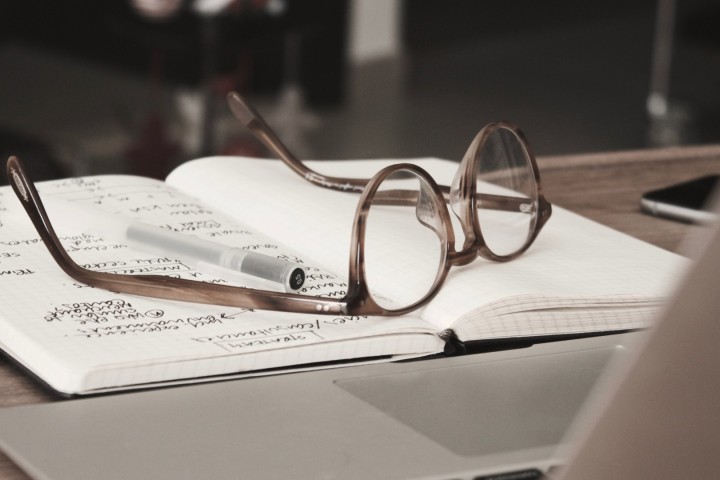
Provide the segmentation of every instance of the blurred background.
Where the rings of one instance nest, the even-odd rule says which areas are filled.
[[[4,0],[0,5],[0,155],[20,154],[36,179],[103,173],[132,173],[162,178],[178,163],[201,156],[219,154],[268,155],[228,113],[224,95],[234,89],[246,95],[292,149],[303,158],[326,159],[433,156],[459,160],[476,132],[489,121],[508,120],[521,125],[538,156],[720,141],[720,4],[715,0],[606,0],[599,2],[516,0],[108,0]]]

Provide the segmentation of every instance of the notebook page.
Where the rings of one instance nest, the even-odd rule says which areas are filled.
[[[675,281],[688,264],[685,258],[633,238],[563,209],[555,206],[551,219],[532,247],[516,260],[501,264],[479,260],[478,268],[464,267],[449,276],[446,286],[422,316],[438,326],[452,324],[456,333],[467,338],[491,338],[525,335],[550,335],[560,331],[602,331],[617,327],[618,323],[626,322],[624,328],[646,327],[662,301],[675,285]],[[494,309],[494,305],[503,303],[503,296],[510,297],[504,302],[514,304],[513,309]],[[632,318],[621,307],[633,307],[640,313]],[[460,308],[463,299],[479,299],[470,303],[472,308]],[[497,317],[493,328],[487,323]],[[498,291],[497,285],[503,285],[504,293]],[[507,328],[501,328],[504,320]],[[569,318],[575,322],[568,325]]]
[[[306,345],[382,335],[387,335],[384,355],[393,355],[395,348],[408,355],[407,344],[400,336],[420,334],[432,339],[422,348],[438,351],[443,346],[425,323],[412,318],[388,319],[302,315],[236,309],[123,295],[81,285],[63,273],[51,258],[9,186],[0,189],[0,206],[3,212],[0,229],[0,346],[58,390],[69,392],[82,390],[88,372],[116,371],[116,375],[101,374],[108,387],[130,381],[145,382],[235,372],[247,365],[264,369],[262,358],[193,363],[185,360],[236,357]],[[59,196],[70,202],[81,202],[114,214],[121,213],[146,222],[204,236],[209,239],[303,262],[309,273],[323,272],[300,258],[298,253],[247,227],[231,220],[191,197],[184,195],[161,182],[136,177],[104,176],[43,183],[39,185],[41,193],[50,202]],[[58,235],[77,262],[95,269],[119,273],[154,273],[219,283],[222,279],[209,277],[172,258],[156,256],[133,250],[115,239],[98,237],[75,226],[56,225]],[[331,296],[337,288],[324,274],[309,278],[307,285]],[[284,358],[293,364],[319,360],[309,349],[298,349],[296,354],[288,353]],[[347,349],[331,351],[342,359],[366,353],[346,342]],[[137,366],[156,365],[143,376]],[[213,366],[209,369],[199,368],[200,364]]]

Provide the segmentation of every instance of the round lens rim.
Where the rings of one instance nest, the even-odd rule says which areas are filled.
[[[397,163],[384,168],[375,174],[368,183],[358,203],[353,231],[353,241],[351,246],[348,293],[346,297],[349,305],[351,304],[363,314],[386,314],[399,315],[413,311],[430,301],[438,292],[447,275],[450,268],[449,258],[451,254],[451,248],[455,243],[454,235],[449,212],[440,188],[433,178],[421,167],[408,163]],[[368,215],[370,207],[382,182],[391,175],[404,170],[414,175],[429,186],[433,193],[432,198],[435,203],[443,228],[439,234],[442,254],[435,279],[425,295],[411,304],[394,309],[384,307],[378,304],[370,292],[365,267],[365,253],[364,248]]]
[[[542,227],[549,216],[550,205],[546,200],[543,195],[538,166],[533,152],[526,137],[520,128],[511,122],[499,121],[487,125],[478,133],[465,158],[467,162],[464,169],[465,174],[473,176],[470,182],[471,194],[467,199],[468,205],[467,210],[471,217],[474,239],[474,246],[477,250],[479,256],[493,261],[502,262],[513,260],[525,252],[533,243]],[[535,212],[527,235],[523,244],[516,250],[508,254],[497,254],[488,244],[483,234],[476,207],[476,166],[483,148],[492,134],[501,129],[509,131],[519,143],[522,148],[531,171],[536,195],[535,200]]]

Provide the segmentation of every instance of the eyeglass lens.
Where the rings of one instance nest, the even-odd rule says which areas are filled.
[[[524,247],[536,221],[538,206],[538,191],[534,173],[529,157],[524,145],[514,131],[502,127],[492,131],[478,151],[475,166],[477,222],[487,246],[494,254],[501,256],[513,255]],[[481,198],[487,194],[499,195],[521,199],[514,208],[486,208]]]
[[[437,200],[424,180],[412,172],[400,170],[392,173],[380,184],[368,211],[364,244],[366,281],[375,302],[383,308],[391,310],[409,306],[422,299],[431,289],[439,272],[445,249],[443,238],[444,227],[440,219]],[[401,197],[407,200],[399,203],[385,201],[391,197]]]

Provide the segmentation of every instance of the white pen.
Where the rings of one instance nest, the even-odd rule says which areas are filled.
[[[61,200],[48,202],[48,210],[52,217],[59,217],[58,225],[70,223],[66,221],[69,217],[76,226],[80,217],[83,225],[92,225],[91,229],[96,230],[104,236],[126,240],[129,246],[143,252],[172,257],[191,263],[202,271],[202,267],[208,265],[220,267],[208,269],[216,272],[227,269],[233,272],[238,272],[282,284],[286,292],[293,292],[302,287],[305,279],[304,271],[300,265],[263,254],[221,244],[208,240],[126,218],[119,215],[109,215],[103,211]]]
[[[208,240],[131,220],[125,231],[126,238],[130,246],[142,251],[194,261],[196,264],[205,263],[236,271],[282,284],[288,292],[296,291],[304,284],[304,270],[296,264],[255,252],[220,244]]]

